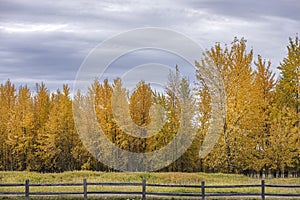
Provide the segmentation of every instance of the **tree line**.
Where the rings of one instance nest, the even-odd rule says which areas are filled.
[[[244,173],[248,175],[271,176],[275,177],[288,176],[300,176],[300,130],[299,126],[300,112],[299,104],[300,98],[300,45],[298,36],[289,39],[287,54],[278,67],[280,73],[277,79],[271,69],[271,62],[264,59],[259,55],[255,59],[253,50],[247,51],[245,39],[234,39],[231,45],[223,46],[218,43],[203,54],[203,59],[195,62],[196,72],[196,82],[191,84],[186,77],[181,77],[178,66],[175,72],[170,72],[169,79],[164,92],[153,91],[150,84],[142,81],[137,84],[134,91],[130,93],[123,87],[121,79],[99,81],[95,80],[87,92],[83,94],[79,91],[71,98],[69,86],[65,85],[51,93],[44,83],[37,84],[34,92],[25,85],[17,88],[10,80],[0,85],[0,142],[0,170],[23,170],[45,172],[59,172],[71,170],[88,170],[113,171],[113,169],[99,162],[87,149],[78,135],[74,121],[72,106],[77,99],[92,100],[99,127],[104,132],[108,139],[121,149],[134,152],[152,152],[162,148],[173,140],[182,122],[180,110],[184,107],[191,111],[187,116],[193,124],[197,124],[195,138],[185,153],[174,162],[159,171]],[[208,86],[201,72],[204,68],[208,68],[213,62],[221,76],[225,91],[225,102],[226,112],[219,139],[211,152],[204,158],[199,158],[199,151],[204,139],[207,134],[211,123],[210,118],[212,116],[211,97]],[[124,129],[135,131],[139,134],[144,134],[145,129],[132,129],[127,125],[122,123],[123,118],[115,114],[114,110],[121,110],[128,105],[128,116],[138,127],[144,127],[151,123],[163,128],[146,131],[155,133],[148,137],[139,138],[132,134],[127,134]],[[164,110],[153,109],[152,104],[160,105]],[[184,104],[177,99],[178,95],[187,100]],[[97,137],[89,145],[98,146]],[[117,106],[113,106],[112,101],[117,102]],[[191,134],[187,127],[186,134]],[[191,90],[190,85],[195,86]],[[197,100],[193,101],[194,96]]]

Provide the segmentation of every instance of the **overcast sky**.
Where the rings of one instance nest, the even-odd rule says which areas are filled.
[[[160,0],[145,1],[139,0],[115,0],[111,1],[105,0],[62,0],[58,1],[44,0],[0,0],[0,84],[9,79],[16,84],[26,84],[33,88],[36,82],[45,82],[48,87],[53,90],[59,87],[64,83],[72,84],[75,78],[76,73],[84,59],[95,46],[114,35],[136,28],[149,27],[161,27],[178,31],[190,37],[207,49],[211,47],[217,42],[229,45],[235,36],[246,38],[249,49],[253,47],[255,55],[259,54],[272,61],[272,68],[275,72],[279,63],[285,56],[289,37],[294,37],[300,30],[300,0],[186,0],[178,1],[170,0],[166,1]]]

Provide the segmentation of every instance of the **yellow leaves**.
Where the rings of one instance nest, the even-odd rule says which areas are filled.
[[[143,81],[141,81],[136,87],[136,88],[133,93],[130,97],[130,106],[129,104],[131,119],[139,126],[145,126],[149,124],[151,119],[149,114],[150,108],[151,107],[153,103],[152,96],[152,91],[149,84],[147,84]]]
[[[143,81],[137,84],[132,94],[122,86],[122,80],[118,78],[111,83],[106,79],[102,82],[96,81],[91,86],[88,94],[74,94],[72,100],[68,85],[63,85],[61,90],[50,92],[44,83],[37,84],[35,93],[25,86],[17,89],[10,81],[0,85],[0,140],[3,144],[0,148],[0,169],[22,170],[26,169],[42,171],[77,169],[90,169],[109,170],[106,166],[101,165],[85,149],[76,133],[72,114],[72,105],[87,111],[79,116],[86,127],[84,131],[84,137],[92,139],[85,146],[94,146],[96,151],[101,139],[92,133],[101,128],[112,143],[123,149],[135,152],[149,152],[161,149],[172,141],[176,135],[181,124],[185,126],[185,134],[189,136],[192,131],[192,125],[189,120],[183,122],[181,117],[193,118],[194,124],[200,125],[195,141],[182,157],[165,169],[183,171],[204,169],[208,171],[235,172],[256,171],[299,170],[300,156],[300,58],[300,42],[298,37],[290,40],[287,57],[282,62],[278,68],[280,72],[280,79],[275,83],[275,76],[271,69],[271,62],[265,60],[259,55],[254,62],[253,57],[253,50],[247,51],[246,40],[235,38],[231,45],[223,46],[219,43],[204,53],[204,59],[195,62],[197,83],[197,91],[189,90],[189,82],[181,77],[177,66],[176,72],[170,73],[167,88],[164,94],[152,92],[150,85]],[[215,147],[207,157],[200,161],[198,154],[201,144],[209,129],[212,112],[211,101],[208,84],[202,76],[201,70],[207,70],[211,65],[215,65],[222,77],[226,92],[226,97],[223,102],[226,106],[226,118],[221,135]],[[197,103],[198,115],[194,116],[193,102],[189,98],[193,91],[197,94]],[[153,131],[153,136],[141,139],[131,134],[138,132],[143,135],[146,131]],[[96,116],[89,114],[95,110],[98,124],[92,120]],[[151,130],[145,129],[149,124],[155,124]],[[159,105],[161,109],[157,109],[153,104]],[[182,113],[179,111],[184,108],[187,112]],[[179,102],[178,97],[182,97],[183,101]],[[101,156],[101,152],[95,152]]]
[[[226,91],[226,120],[221,137],[223,138],[216,147],[210,154],[206,164],[218,169],[226,167],[227,172],[232,172],[238,170],[252,169],[258,171],[262,169],[264,165],[264,148],[263,142],[267,136],[269,131],[268,124],[270,110],[268,111],[272,103],[271,98],[274,85],[274,75],[270,70],[270,63],[266,63],[260,56],[255,64],[257,67],[257,71],[253,71],[252,67],[253,55],[253,50],[247,51],[245,39],[238,40],[236,37],[230,47],[222,48],[220,44],[216,44],[215,47],[205,53],[205,57],[200,64],[209,66],[212,63],[218,67],[221,73]],[[201,100],[208,106],[209,94],[205,93],[205,87],[199,87]],[[200,108],[205,112],[209,111],[202,103]],[[199,63],[196,63],[197,71],[203,69]],[[198,72],[197,78],[201,82],[203,81]],[[224,162],[218,160],[223,158]],[[201,118],[205,120],[209,119]]]

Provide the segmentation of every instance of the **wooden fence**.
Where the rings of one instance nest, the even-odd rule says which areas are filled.
[[[0,188],[3,187],[24,187],[24,192],[1,192],[0,190],[0,195],[21,195],[25,196],[25,199],[28,200],[30,196],[39,196],[62,195],[83,195],[84,200],[88,200],[88,195],[103,195],[120,196],[124,195],[131,196],[141,196],[143,200],[145,200],[147,196],[159,196],[182,197],[199,197],[199,199],[205,200],[205,197],[261,197],[262,200],[269,196],[278,197],[300,197],[300,193],[266,193],[265,190],[267,188],[300,188],[300,185],[283,185],[265,184],[264,180],[261,181],[261,184],[245,185],[205,185],[205,182],[201,182],[201,185],[186,185],[164,184],[160,184],[146,183],[146,180],[142,180],[142,182],[134,182],[136,183],[128,182],[120,182],[116,183],[112,182],[88,182],[84,178],[82,183],[42,183],[38,184],[34,183],[30,183],[27,179],[25,183],[17,184],[0,184]],[[61,187],[63,186],[75,186],[82,187],[82,192],[30,192],[30,188],[35,187]],[[88,186],[134,186],[141,187],[141,192],[117,191],[88,191]],[[199,193],[193,192],[184,192],[180,193],[170,192],[147,192],[147,187],[179,188],[190,188],[199,189]],[[225,189],[227,188],[259,188],[261,192],[257,193],[250,193],[226,192],[218,193],[220,192],[211,193],[207,193],[205,189]]]

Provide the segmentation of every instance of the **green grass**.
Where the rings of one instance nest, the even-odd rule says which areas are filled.
[[[59,173],[47,173],[43,174],[34,172],[28,172],[24,171],[22,172],[0,172],[0,183],[24,183],[26,179],[30,179],[30,183],[82,183],[83,179],[86,178],[88,182],[141,182],[144,177],[147,181],[147,183],[178,184],[187,184],[200,185],[201,181],[205,181],[206,185],[222,185],[245,184],[260,184],[260,179],[251,178],[241,175],[225,174],[217,173],[213,174],[201,173],[134,173],[124,172],[120,173],[114,172],[110,173],[86,171],[78,171]],[[88,186],[88,191],[141,191],[141,186],[128,186],[124,187],[114,186]],[[30,191],[33,192],[75,191],[82,192],[82,186],[73,187],[69,186],[70,187],[30,187]],[[186,188],[167,188],[147,187],[147,192],[200,192],[200,189]],[[300,178],[281,178],[279,179],[269,179],[265,180],[266,184],[296,184],[300,185]],[[239,188],[237,189],[206,189],[206,192],[254,192],[259,193],[261,188]],[[300,189],[265,188],[267,193],[300,193]],[[14,191],[23,192],[25,187],[0,187],[0,191]],[[62,196],[60,197],[36,197],[31,199],[74,199],[75,197]],[[135,198],[113,197],[105,197],[101,199],[133,199]],[[0,197],[0,199],[11,199],[8,197]],[[99,199],[99,197],[94,197],[95,199]],[[78,199],[82,199],[82,197],[78,197]],[[20,197],[14,197],[17,199]]]
[[[61,173],[47,173],[43,174],[35,172],[28,172],[24,171],[20,172],[0,172],[0,183],[24,183],[27,178],[33,183],[72,183],[77,182],[81,183],[84,177],[90,182],[140,182],[144,177],[148,183],[163,183],[186,184],[200,184],[202,180],[209,184],[240,184],[259,183],[259,180],[251,178],[241,175],[223,174],[219,173],[212,174],[202,173],[143,173],[121,172],[123,173],[115,172],[108,173],[106,172],[80,171],[67,172]],[[284,180],[281,178],[283,184],[287,181],[296,183],[296,179],[288,179]],[[277,179],[276,178],[277,183],[280,179]],[[271,181],[273,179],[268,179]]]

